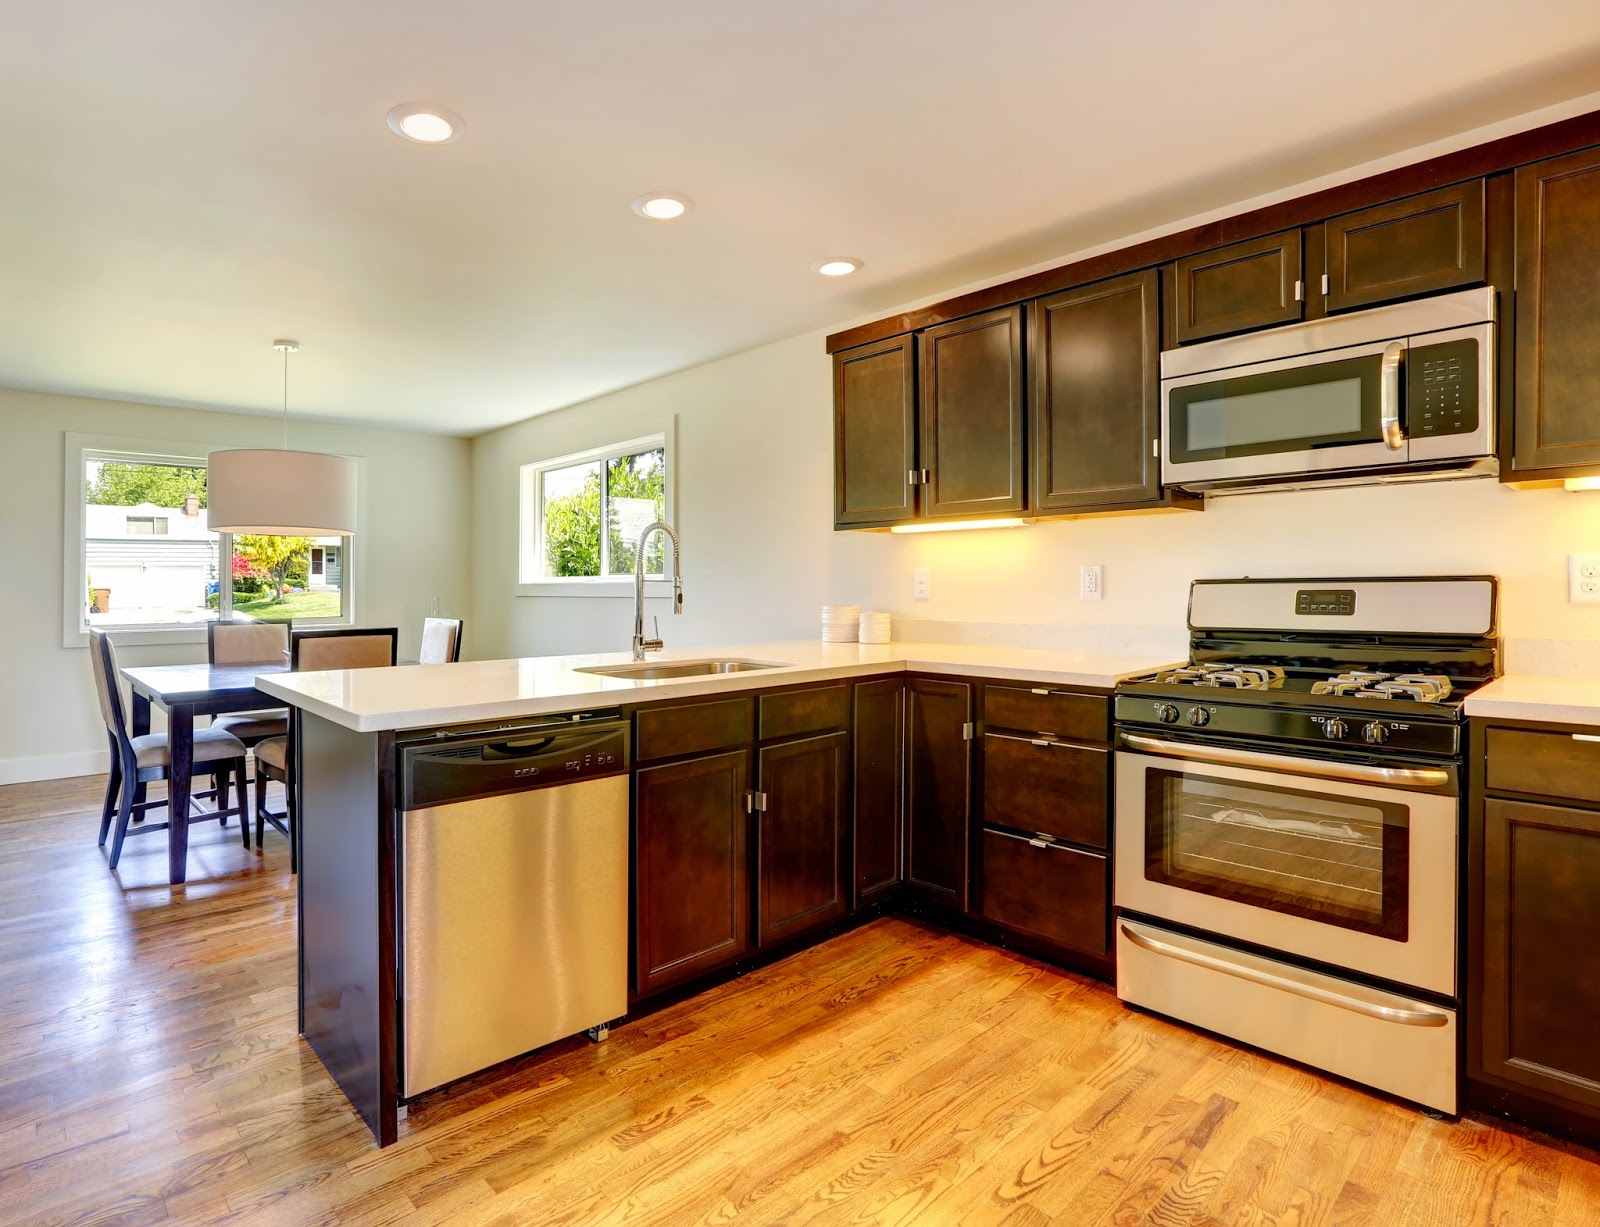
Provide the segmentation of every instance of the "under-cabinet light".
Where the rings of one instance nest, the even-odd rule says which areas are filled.
[[[1600,490],[1600,477],[1583,477],[1579,478],[1568,478],[1564,480],[1564,488],[1570,492],[1578,492]]]
[[[921,522],[895,525],[889,531],[896,533],[918,533],[1024,527],[1029,521],[1014,517],[972,520]]]

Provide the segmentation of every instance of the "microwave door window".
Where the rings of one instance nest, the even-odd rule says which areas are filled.
[[[1171,390],[1172,457],[1179,462],[1302,451],[1380,441],[1379,360],[1375,355],[1334,362],[1193,384]]]

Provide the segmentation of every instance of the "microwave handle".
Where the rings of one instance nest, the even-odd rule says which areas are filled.
[[[1400,419],[1401,373],[1405,352],[1405,344],[1397,341],[1387,346],[1382,357],[1380,371],[1380,427],[1384,444],[1392,451],[1400,451],[1405,445],[1405,435]]]

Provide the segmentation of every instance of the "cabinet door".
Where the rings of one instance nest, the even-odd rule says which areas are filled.
[[[834,353],[835,447],[835,527],[889,524],[915,518],[918,475],[913,338],[907,335]]]
[[[751,917],[747,857],[749,755],[744,750],[637,770],[635,782],[636,848],[636,990],[642,995],[731,961],[750,950]]]
[[[1183,258],[1174,263],[1174,280],[1176,341],[1183,343],[1300,320],[1304,313],[1302,231],[1294,229]]]
[[[972,688],[968,684],[915,678],[906,684],[907,773],[906,782],[908,880],[937,903],[964,910],[968,904],[970,783]]]
[[[1159,322],[1157,273],[1151,270],[1038,299],[1031,305],[1033,389],[1030,412],[1033,463],[1031,508],[1037,512],[1089,510],[1099,506],[1156,502],[1160,496],[1159,462],[1154,449],[1159,430]]]
[[[1331,311],[1363,307],[1410,296],[1481,284],[1485,281],[1485,183],[1481,178],[1333,218],[1325,224],[1328,287],[1326,307]]]
[[[848,734],[842,732],[760,748],[758,774],[762,805],[758,827],[759,867],[758,944],[765,945],[800,933],[844,914],[847,909],[842,861],[845,831]]]
[[[855,905],[866,905],[898,884],[902,876],[902,846],[903,680],[897,677],[857,684],[854,688],[854,841]]]
[[[1024,447],[1023,315],[1019,305],[933,327],[919,333],[922,466],[927,476],[922,496],[922,514],[932,517],[968,517],[1025,510]]]
[[[1536,470],[1600,464],[1600,294],[1600,150],[1591,150],[1520,168],[1515,172],[1517,287],[1513,476],[1521,478]]]
[[[1481,967],[1481,1063],[1486,1074],[1557,1099],[1592,1114],[1600,1114],[1600,1047],[1595,1044],[1594,1021],[1600,1014],[1600,841],[1600,813],[1547,805],[1489,799],[1485,802],[1482,898],[1482,948],[1475,960]]]

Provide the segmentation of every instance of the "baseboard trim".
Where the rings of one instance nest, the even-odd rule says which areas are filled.
[[[0,759],[0,785],[61,779],[104,774],[108,768],[108,753],[104,748],[94,751],[19,758]]]

